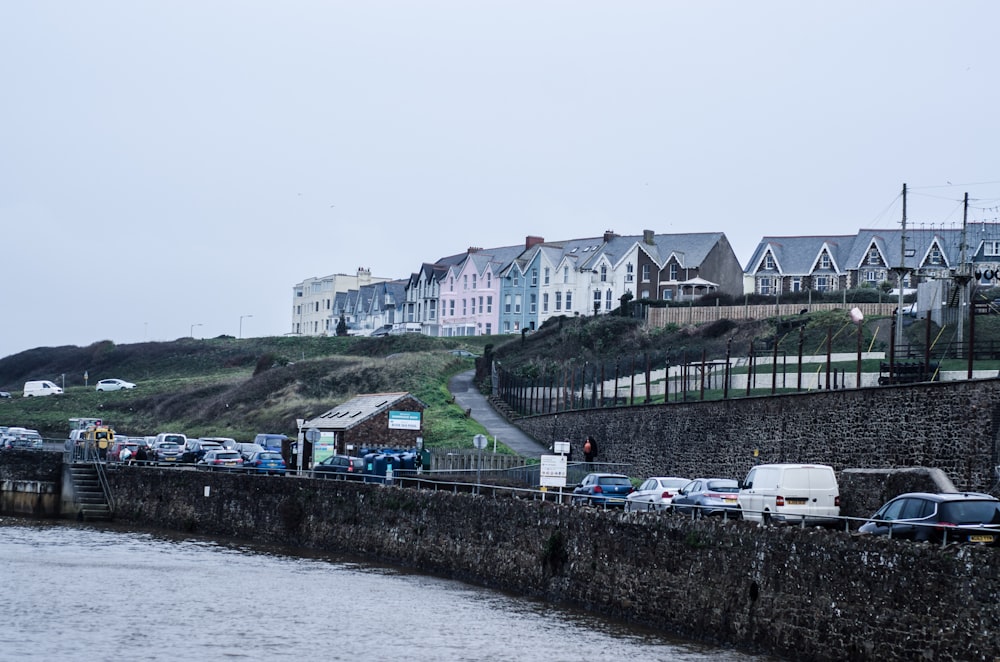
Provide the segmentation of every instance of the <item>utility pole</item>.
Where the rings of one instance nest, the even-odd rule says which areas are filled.
[[[954,281],[959,290],[959,310],[957,326],[958,335],[960,342],[964,339],[964,318],[967,313],[967,306],[972,306],[971,290],[969,286],[972,280],[971,271],[967,262],[967,225],[968,203],[968,192],[964,194],[963,211],[963,220],[960,249],[960,265],[954,276]]]
[[[901,245],[900,261],[897,272],[898,302],[896,312],[896,344],[898,348],[902,343],[902,329],[903,331],[902,319],[904,303],[904,277],[907,272],[905,260],[906,256],[906,231],[907,211],[906,207],[907,201],[907,186],[904,182],[902,190],[902,220]]]

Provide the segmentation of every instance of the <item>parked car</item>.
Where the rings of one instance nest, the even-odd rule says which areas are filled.
[[[0,391],[0,399],[8,399],[12,398],[11,394],[8,392],[4,391]]]
[[[153,460],[157,463],[161,463],[179,464],[183,453],[183,447],[172,441],[161,441],[154,446],[153,451]]]
[[[187,445],[187,436],[181,433],[167,433],[161,433],[157,434],[153,442],[153,446],[154,448],[163,442],[171,442],[177,444],[182,449]]]
[[[279,475],[285,475],[286,471],[286,464],[281,454],[273,451],[259,451],[250,455],[244,462],[243,466],[248,469],[251,473],[259,473]]]
[[[460,357],[467,358],[477,358],[478,355],[463,349],[453,349],[448,351],[453,355]]]
[[[123,390],[129,390],[135,388],[136,384],[119,379],[105,379],[99,381],[94,390],[101,392],[105,392]]]
[[[244,464],[244,460],[238,452],[221,449],[206,452],[203,458],[198,462],[197,466],[211,470],[238,470],[243,468]]]
[[[990,495],[979,493],[924,493],[918,492],[899,495],[882,506],[859,530],[861,535],[888,535],[892,537],[919,541],[946,542],[960,542],[990,545],[1000,545],[1000,500]]]
[[[835,472],[830,466],[818,464],[765,464],[753,467],[739,487],[738,501],[743,519],[765,523],[776,522],[803,522],[817,524],[834,524],[840,512],[840,501],[839,488]]]
[[[359,457],[338,454],[332,455],[315,464],[313,468],[313,477],[326,478],[339,478],[344,479],[359,480],[363,479],[364,467],[364,460]]]
[[[571,503],[575,505],[583,505],[623,507],[625,506],[627,496],[634,490],[630,478],[624,474],[602,473],[591,473],[586,475],[579,485],[574,488]]]
[[[687,478],[673,477],[651,477],[646,480],[634,491],[626,497],[625,511],[638,511],[661,510],[669,509],[673,498],[681,489],[691,481]]]
[[[222,445],[216,442],[203,439],[189,439],[184,448],[180,461],[186,463],[197,463],[209,450],[223,450]]]
[[[9,427],[0,438],[0,447],[8,449],[27,449],[38,450],[44,448],[44,441],[40,434],[35,430],[21,427]]]
[[[240,454],[245,460],[255,453],[267,450],[261,445],[254,443],[238,443],[234,448],[228,450],[234,450]],[[279,451],[271,451],[275,453]]]
[[[122,450],[126,448],[128,449],[132,459],[134,459],[139,447],[139,442],[118,436],[116,436],[115,440],[109,450],[107,456],[108,462],[120,462]]]
[[[201,441],[212,441],[217,443],[227,450],[236,450],[237,446],[237,443],[235,439],[226,437],[201,437]]]
[[[715,515],[722,515],[727,513],[738,514],[738,502],[739,484],[737,480],[720,478],[696,478],[683,487],[678,494],[673,497],[671,505],[673,511],[683,514],[692,514],[696,517]]]
[[[253,443],[260,445],[265,450],[269,450],[281,452],[282,448],[282,442],[290,438],[287,435],[278,433],[260,433],[256,435]]]

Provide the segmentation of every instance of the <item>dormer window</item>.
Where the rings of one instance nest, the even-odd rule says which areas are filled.
[[[820,257],[820,269],[826,270],[831,268],[832,263],[829,255],[824,252]]]
[[[600,268],[600,281],[602,282],[606,282],[607,280],[607,266],[603,264]]]
[[[775,270],[776,266],[773,256],[769,253],[764,257],[764,269],[769,270]]]
[[[929,260],[931,264],[938,265],[942,264],[942,254],[939,248],[936,245],[930,252],[929,256]]]
[[[868,264],[879,264],[880,260],[879,250],[874,246],[869,249],[868,258]]]

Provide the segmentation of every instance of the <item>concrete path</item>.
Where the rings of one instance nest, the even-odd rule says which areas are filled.
[[[521,456],[538,457],[547,452],[547,447],[522,431],[521,429],[511,424],[494,409],[486,398],[473,385],[474,370],[455,375],[448,383],[449,390],[455,397],[456,403],[464,409],[470,409],[472,418],[484,426],[489,434],[491,442],[495,436],[497,441],[507,446]]]

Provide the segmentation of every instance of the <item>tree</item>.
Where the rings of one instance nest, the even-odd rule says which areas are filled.
[[[343,316],[341,316],[336,327],[336,336],[348,336],[348,330],[347,325]]]

